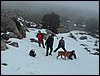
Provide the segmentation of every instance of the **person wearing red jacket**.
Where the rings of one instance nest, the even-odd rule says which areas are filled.
[[[43,33],[42,35],[41,31],[38,31],[37,35],[35,36],[39,39],[38,40],[39,47],[41,47],[41,42],[44,49],[45,48],[43,38]]]

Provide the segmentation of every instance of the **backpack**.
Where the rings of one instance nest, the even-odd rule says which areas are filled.
[[[57,46],[62,47],[64,46],[64,40],[60,40],[59,43],[60,44]]]
[[[35,57],[36,55],[35,51],[32,49],[29,53],[30,56]]]
[[[64,40],[60,40],[59,42],[60,44],[64,44]]]

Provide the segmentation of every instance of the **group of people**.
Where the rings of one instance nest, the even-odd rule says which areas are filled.
[[[45,43],[46,47],[46,55],[44,56],[52,55],[52,52],[55,52],[60,48],[62,48],[66,53],[65,44],[64,37],[61,37],[61,39],[59,41],[58,47],[53,51],[53,47],[54,39],[54,35],[52,34],[50,34],[48,38],[47,38]],[[38,43],[40,48],[41,47],[41,43],[44,49],[45,48],[43,38],[43,33],[42,35],[41,31],[38,31],[37,35],[36,36],[38,39]],[[50,48],[50,53],[49,51]]]

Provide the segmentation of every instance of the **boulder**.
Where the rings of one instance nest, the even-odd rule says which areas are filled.
[[[10,32],[9,35],[10,38],[17,38],[17,36],[14,32]]]
[[[11,45],[15,47],[19,47],[18,43],[17,42],[13,42],[8,45]]]
[[[6,42],[2,37],[1,39],[1,51],[5,51],[7,48]]]
[[[10,31],[8,32],[13,32],[13,35],[18,38],[20,39],[24,38],[23,37],[20,33],[18,29],[16,24],[13,19],[13,16],[10,16],[6,14],[1,14],[1,32],[5,32]],[[17,18],[17,17],[16,16],[16,18]]]
[[[37,40],[33,38],[30,39],[31,42],[35,42],[38,43],[38,40]]]
[[[6,40],[9,40],[10,36],[9,35],[4,33],[4,34],[1,35],[2,38]]]
[[[9,64],[5,63],[0,64],[6,66]]]

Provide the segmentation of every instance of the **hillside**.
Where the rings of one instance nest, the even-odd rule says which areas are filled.
[[[44,33],[46,33],[45,29],[41,29],[29,28],[29,31],[31,32],[26,32],[26,38],[19,40],[20,39],[10,38],[9,41],[14,42],[18,42],[19,46],[20,47],[14,47],[8,44],[7,45],[9,49],[5,50],[6,51],[1,51],[1,64],[6,62],[7,66],[3,65],[1,65],[1,74],[4,75],[99,75],[99,55],[92,55],[96,52],[100,53],[94,49],[99,49],[99,40],[95,38],[94,38],[86,33],[87,32],[81,31],[73,31],[66,33],[61,33],[57,34],[58,38],[54,37],[54,44],[53,48],[55,49],[57,46],[59,39],[63,36],[64,38],[66,47],[65,48],[69,51],[73,50],[74,49],[76,53],[77,57],[77,59],[71,60],[65,60],[60,58],[56,59],[57,53],[51,53],[54,55],[45,57],[45,49],[41,47],[38,47],[38,44],[34,42],[30,42],[30,39],[33,38],[37,40],[36,35],[38,31],[39,30],[40,30]],[[37,55],[34,58],[29,56],[29,52],[31,49],[35,49]],[[97,41],[96,46],[94,45],[95,43],[95,41]],[[63,49],[60,49],[57,51],[61,50]],[[88,52],[87,49],[90,50]],[[88,48],[86,49],[83,48]],[[86,37],[83,37],[84,36]]]

